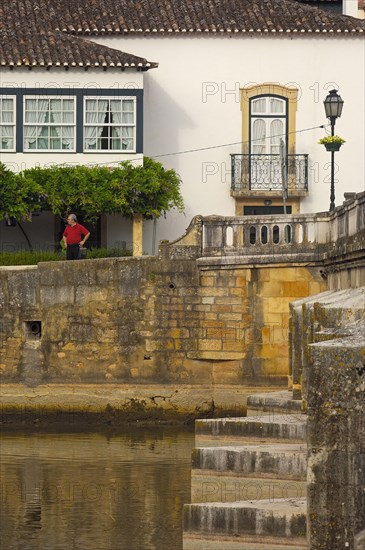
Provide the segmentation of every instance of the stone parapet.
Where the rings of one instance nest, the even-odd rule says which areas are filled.
[[[291,321],[290,358],[294,391],[297,398],[303,397],[304,408],[307,412],[308,471],[307,476],[309,550],[327,550],[331,548],[347,548],[354,550],[357,546],[356,538],[364,526],[365,508],[365,347],[365,287],[338,291],[330,291],[291,303]]]
[[[290,303],[289,365],[289,372],[293,379],[294,397],[298,399],[303,399],[305,409],[310,390],[308,378],[312,363],[310,344],[317,342],[338,339],[352,334],[364,317],[365,287],[336,291],[326,291],[318,295],[313,295]]]
[[[311,345],[312,363],[308,379],[309,392],[308,399],[308,490],[309,548],[315,550],[326,550],[330,548],[355,548],[355,537],[364,526],[365,508],[365,380],[365,344],[364,340],[365,321],[346,337]]]
[[[182,257],[197,258],[199,266],[222,267],[238,267],[244,265],[306,264],[320,267],[322,275],[330,289],[354,288],[365,285],[365,260],[364,256],[365,240],[365,192],[351,195],[343,204],[332,211],[313,214],[272,215],[232,217],[214,216],[199,216],[193,219],[185,235],[172,243],[161,243],[160,252],[162,258],[178,258]]]

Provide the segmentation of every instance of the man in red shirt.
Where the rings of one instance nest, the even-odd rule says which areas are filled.
[[[75,260],[79,259],[79,253],[80,247],[84,246],[85,242],[89,238],[90,232],[83,226],[77,222],[77,218],[75,214],[70,214],[67,219],[68,225],[65,229],[63,235],[63,239],[66,249],[66,260]]]

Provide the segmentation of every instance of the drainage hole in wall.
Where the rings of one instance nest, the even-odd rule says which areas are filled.
[[[175,285],[172,281],[169,285],[169,288],[173,290],[174,288],[175,290]]]
[[[359,367],[356,369],[359,376],[362,377],[364,374],[365,376],[365,364],[361,367]]]
[[[32,320],[34,321],[26,321],[25,324],[25,331],[26,339],[29,340],[39,340],[41,337],[42,329],[42,325],[41,321],[36,321]]]

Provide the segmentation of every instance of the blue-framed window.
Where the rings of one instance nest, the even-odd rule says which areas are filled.
[[[76,98],[71,96],[61,97],[44,97],[26,95],[24,99],[23,151],[29,151],[33,152],[38,151],[44,152],[46,150],[55,152],[76,151]]]
[[[0,134],[2,150],[10,152],[39,153],[55,152],[66,153],[143,153],[143,90],[139,89],[114,90],[106,89],[44,89],[36,88],[20,89],[0,88]]]
[[[107,97],[84,97],[84,152],[122,151],[135,152],[136,148],[135,138],[136,136],[136,98],[128,96],[119,98]]]
[[[4,95],[0,97],[0,150],[2,151],[15,152],[15,145],[16,113],[16,100],[15,96]]]

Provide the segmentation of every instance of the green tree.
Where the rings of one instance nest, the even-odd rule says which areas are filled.
[[[120,214],[133,219],[134,223],[143,219],[157,218],[174,208],[183,213],[184,204],[180,190],[181,180],[174,170],[166,170],[162,164],[145,156],[143,165],[135,165],[127,160],[112,170],[106,167],[77,165],[77,166],[58,165],[43,168],[39,167],[28,169],[19,174],[15,174],[0,164],[0,220],[7,216],[19,219],[31,219],[31,213],[40,209],[49,210],[58,215],[65,216],[73,211],[81,213],[90,221],[94,221],[102,214]],[[141,251],[142,235],[138,246]]]
[[[23,173],[16,174],[7,168],[4,164],[0,163],[0,219],[8,218],[16,218],[19,220],[31,220],[31,213],[41,209],[41,203],[42,187],[30,177]]]
[[[73,166],[56,165],[52,167],[43,168],[39,167],[25,170],[21,176],[40,187],[39,200],[45,209],[50,209],[54,214],[65,215],[72,211],[82,212],[87,218],[92,220],[102,214],[120,214],[131,217],[135,214],[141,214],[145,219],[156,218],[175,207],[181,212],[183,211],[183,201],[180,191],[181,180],[174,170],[167,170],[159,163],[145,156],[143,165],[135,165],[129,161],[121,163],[117,168],[112,169],[96,166],[92,167],[83,165]]]
[[[180,190],[181,181],[175,170],[166,170],[161,163],[157,162],[145,156],[143,164],[135,166],[130,162],[123,162],[118,169],[113,170],[113,178],[116,182],[123,190],[126,201],[124,212],[125,216],[132,217],[133,223],[133,255],[141,255],[143,250],[142,220],[147,219],[158,218],[172,208],[177,208],[179,212],[182,212],[184,207],[183,200]]]
[[[130,162],[124,162],[117,168],[112,171],[112,177],[116,185],[120,185],[122,189],[126,200],[124,210],[124,216],[132,216],[135,214],[140,214],[146,219],[157,218],[173,208],[177,208],[178,212],[183,212],[184,206],[183,199],[180,190],[181,181],[174,169],[166,170],[161,163],[157,162],[145,156],[143,164],[135,166]]]
[[[93,221],[102,214],[123,213],[125,206],[125,200],[123,189],[117,188],[112,180],[110,170],[105,167],[90,167],[82,165],[72,166],[61,166],[57,165],[49,168],[34,168],[25,171],[26,175],[38,183],[43,188],[42,198],[44,207],[61,216],[65,216],[72,211],[82,212],[88,220]]]

